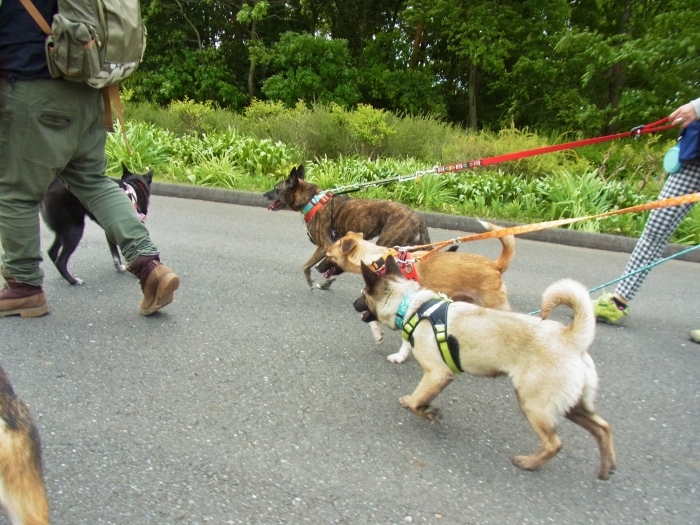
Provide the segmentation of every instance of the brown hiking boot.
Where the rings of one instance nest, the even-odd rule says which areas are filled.
[[[0,317],[4,317],[14,315],[18,315],[24,318],[29,318],[42,316],[48,313],[49,311],[45,295],[41,286],[36,286],[24,283],[20,283],[6,277],[5,279],[7,284],[0,290]]]
[[[160,262],[157,256],[140,256],[130,264],[128,270],[139,278],[144,297],[140,305],[140,314],[146,316],[150,315],[173,301],[174,293],[178,288],[180,283],[180,279],[171,269]]]

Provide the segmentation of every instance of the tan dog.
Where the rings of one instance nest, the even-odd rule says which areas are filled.
[[[495,262],[481,255],[460,252],[440,251],[420,259],[427,252],[423,251],[412,252],[411,257],[417,260],[414,264],[418,279],[422,286],[444,294],[455,300],[465,300],[484,307],[502,310],[510,310],[505,287],[501,277],[511,263],[514,255],[514,235],[500,237],[503,249]],[[361,263],[371,266],[379,261],[383,262],[388,253],[387,249],[364,239],[362,234],[350,232],[327,248],[325,259],[317,267],[318,271],[325,272],[325,278],[347,271],[361,274]],[[404,342],[398,352],[387,357],[389,361],[397,363],[405,361],[410,353],[410,344]],[[493,231],[503,229],[491,223],[480,221],[486,230]],[[381,342],[381,332],[371,325],[376,342]]]
[[[528,470],[537,469],[557,454],[561,448],[561,442],[556,432],[556,425],[563,416],[587,430],[596,438],[600,452],[599,479],[607,479],[616,466],[611,427],[595,413],[593,404],[598,382],[595,366],[587,351],[595,336],[595,318],[587,290],[579,283],[567,279],[556,282],[543,293],[541,320],[529,315],[483,308],[472,304],[434,300],[438,294],[404,278],[394,258],[387,259],[385,276],[379,275],[363,264],[362,271],[366,286],[354,306],[359,310],[366,309],[384,325],[392,329],[402,328],[405,337],[412,341],[414,355],[424,371],[423,377],[413,394],[400,398],[401,405],[430,420],[436,419],[439,411],[429,405],[453,379],[455,372],[464,371],[476,376],[494,377],[505,374],[511,378],[516,391],[520,407],[541,442],[539,450],[532,455],[512,457],[512,461],[517,467]],[[546,319],[555,307],[563,303],[574,310],[574,321],[568,326]]]
[[[29,414],[27,407],[16,395],[2,367],[0,367],[0,505],[13,525],[49,525],[49,512],[43,476],[40,441],[38,431]]]

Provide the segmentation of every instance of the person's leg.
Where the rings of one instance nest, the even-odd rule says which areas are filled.
[[[690,210],[694,204],[686,204],[655,210],[651,212],[642,234],[631,256],[623,275],[633,272],[658,260],[662,254],[670,237]],[[662,199],[694,193],[700,191],[700,163],[686,164],[677,174],[669,176],[659,196]],[[636,295],[650,270],[645,270],[621,281],[616,288],[615,295],[626,304]]]
[[[77,135],[74,111],[63,103],[65,91],[62,82],[37,80],[33,81],[19,81],[13,84],[0,80],[0,240],[3,250],[0,272],[7,282],[0,295],[0,316],[15,315],[34,317],[48,312],[42,288],[44,274],[41,268],[39,205],[51,181],[70,158]]]
[[[105,153],[106,133],[104,126],[102,96],[98,91],[86,85],[81,85],[85,126],[77,148],[72,158],[58,176],[66,186],[96,218],[110,240],[119,246],[122,254],[129,264],[142,255],[159,256],[158,250],[151,240],[147,228],[139,219],[129,198],[114,181],[105,176],[107,162]]]
[[[4,252],[2,259],[2,275],[23,283],[40,286],[44,275],[41,269],[39,205],[53,177],[69,159],[72,149],[70,142],[72,119],[76,116],[60,103],[61,94],[54,89],[55,81],[18,81],[13,85],[0,80],[0,235]]]
[[[670,237],[690,210],[694,204],[687,204],[652,211],[646,224],[643,232],[630,257],[623,276],[634,272],[657,261],[661,256]],[[620,281],[617,286],[614,294],[605,294],[598,298],[594,308],[596,319],[612,324],[616,324],[628,314],[627,303],[636,295],[651,269],[647,269]],[[669,176],[658,198],[662,199],[700,192],[700,163],[686,164],[678,173]]]
[[[148,231],[139,218],[128,196],[111,180],[105,176],[106,164],[105,152],[106,134],[103,121],[104,111],[102,97],[98,92],[87,86],[82,86],[86,92],[84,96],[85,119],[88,124],[72,159],[58,176],[68,188],[96,218],[110,240],[118,245],[129,266],[128,270],[139,278],[144,297],[139,310],[142,315],[149,315],[172,301],[174,292],[179,286],[179,277],[169,268],[161,263],[158,250],[151,240]]]

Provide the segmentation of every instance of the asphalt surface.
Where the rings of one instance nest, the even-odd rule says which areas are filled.
[[[606,483],[596,479],[598,452],[593,437],[566,420],[559,426],[564,449],[538,472],[524,472],[511,465],[510,456],[535,451],[538,441],[520,412],[509,380],[459,376],[435,401],[445,417],[441,423],[428,423],[399,406],[398,398],[413,391],[422,373],[413,358],[398,366],[385,360],[399,346],[399,334],[389,331],[379,347],[351,305],[362,285],[359,275],[341,275],[328,291],[308,291],[300,268],[313,251],[299,215],[257,207],[154,196],[147,225],[166,262],[181,275],[182,284],[172,305],[146,319],[136,313],[141,293],[134,275],[115,273],[102,231],[91,223],[69,266],[86,284],[71,288],[49,262],[44,264],[51,314],[39,319],[0,318],[0,360],[18,392],[29,405],[42,435],[45,471],[53,524],[436,524],[700,524],[700,346],[688,340],[688,330],[700,327],[700,263],[672,260],[654,269],[634,302],[624,327],[600,325],[591,352],[600,374],[597,410],[613,427],[619,469]],[[527,313],[539,308],[540,294],[553,281],[566,276],[579,280],[590,289],[621,275],[628,253],[517,239],[515,260],[504,276],[513,310]],[[494,259],[501,247],[495,239],[459,247]],[[463,231],[430,228],[433,241],[463,236]],[[571,320],[565,308],[554,317],[567,323]],[[45,248],[51,240],[49,231],[42,233]]]

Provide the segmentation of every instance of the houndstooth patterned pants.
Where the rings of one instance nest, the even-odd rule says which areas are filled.
[[[642,234],[629,260],[625,270],[625,274],[631,273],[658,260],[662,254],[670,237],[694,204],[690,204],[658,209],[651,212]],[[695,162],[690,164],[685,164],[677,173],[669,175],[658,198],[662,199],[700,192],[700,162]],[[650,270],[650,269],[621,280],[616,288],[616,293],[630,301],[638,291]]]

